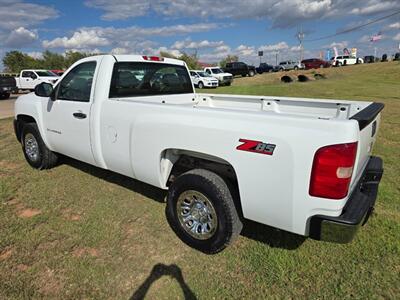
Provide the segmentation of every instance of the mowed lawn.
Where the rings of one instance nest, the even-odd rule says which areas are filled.
[[[375,298],[396,299],[400,293],[400,64],[393,62],[325,70],[321,70],[328,79],[303,83],[283,84],[279,82],[279,74],[265,74],[250,78],[237,78],[232,87],[223,87],[210,92],[348,99],[381,101],[386,104],[375,153],[384,158],[385,172],[374,215],[351,244],[341,245],[315,241],[251,222],[246,223],[244,230],[237,242],[218,255],[208,256],[186,247],[173,233],[166,221],[164,211],[165,207],[163,191],[131,179],[66,158],[59,167],[46,171],[37,171],[29,167],[13,134],[12,119],[0,120],[0,299],[48,298],[53,299],[140,299],[144,296],[148,299],[209,299],[322,298],[329,299],[356,298],[360,299]]]

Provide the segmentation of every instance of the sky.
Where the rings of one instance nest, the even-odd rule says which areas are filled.
[[[38,58],[44,50],[62,53],[70,50],[94,53],[133,54],[157,54],[161,51],[167,51],[177,55],[182,53],[197,54],[202,62],[214,63],[219,61],[228,55],[237,55],[241,61],[258,65],[259,61],[258,51],[262,50],[264,54],[261,61],[274,64],[278,53],[278,60],[293,59],[300,59],[299,42],[295,34],[300,31],[304,32],[304,58],[318,57],[321,52],[336,46],[340,52],[345,48],[358,48],[358,56],[373,55],[376,47],[378,55],[399,53],[400,33],[400,13],[366,27],[340,35],[334,34],[383,17],[400,10],[400,0],[365,0],[361,1],[349,0],[207,0],[83,0],[56,1],[46,0],[0,0],[0,60],[7,51],[18,50]],[[372,43],[369,39],[378,32],[382,32],[382,40]],[[331,36],[325,39],[317,38]]]

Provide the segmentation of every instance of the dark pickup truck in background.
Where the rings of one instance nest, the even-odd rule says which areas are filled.
[[[5,75],[0,75],[0,100],[8,99],[12,93],[17,91],[16,81],[14,77]]]
[[[250,66],[242,62],[230,62],[232,63],[227,63],[225,68],[223,68],[224,72],[230,73],[234,76],[235,76],[239,75],[244,77],[246,76],[253,77],[256,73],[256,69],[254,66]]]
[[[270,65],[266,63],[260,63],[259,67],[257,69],[256,67],[256,72],[259,74],[273,72],[274,70],[274,66],[272,65]]]

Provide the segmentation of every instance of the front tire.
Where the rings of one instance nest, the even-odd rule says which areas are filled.
[[[251,70],[249,72],[249,77],[251,77],[255,76],[255,72]]]
[[[204,87],[204,84],[201,82],[198,83],[198,88],[201,89],[205,88]]]
[[[180,239],[189,246],[207,254],[214,254],[220,252],[236,239],[240,233],[243,226],[235,207],[231,192],[224,180],[218,175],[210,171],[203,169],[193,169],[179,176],[170,187],[167,199],[166,216],[171,227]]]
[[[41,137],[40,133],[36,124],[34,123],[28,123],[24,125],[22,131],[21,140],[23,151],[25,158],[30,165],[34,168],[39,169],[49,169],[53,167],[57,164],[58,156],[54,152],[50,151],[44,143]]]

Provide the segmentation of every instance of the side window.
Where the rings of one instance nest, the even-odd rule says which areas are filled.
[[[119,62],[114,64],[114,66],[109,96],[110,98],[129,97],[142,96],[161,95],[176,94],[193,93],[192,83],[187,70],[184,66],[170,64],[145,62]],[[198,73],[192,72],[190,73],[195,75]]]
[[[231,63],[227,63],[226,66],[228,68],[232,68],[233,64]]]
[[[211,73],[210,69],[207,69],[206,72],[207,74],[211,74]]]
[[[25,78],[30,78],[32,74],[32,72],[28,71],[23,71],[22,73],[22,77]]]
[[[190,71],[190,76],[195,76],[196,74],[192,71]]]
[[[96,62],[87,62],[80,64],[70,71],[64,78],[58,86],[57,95],[57,99],[73,101],[89,102],[93,78],[96,67]]]

